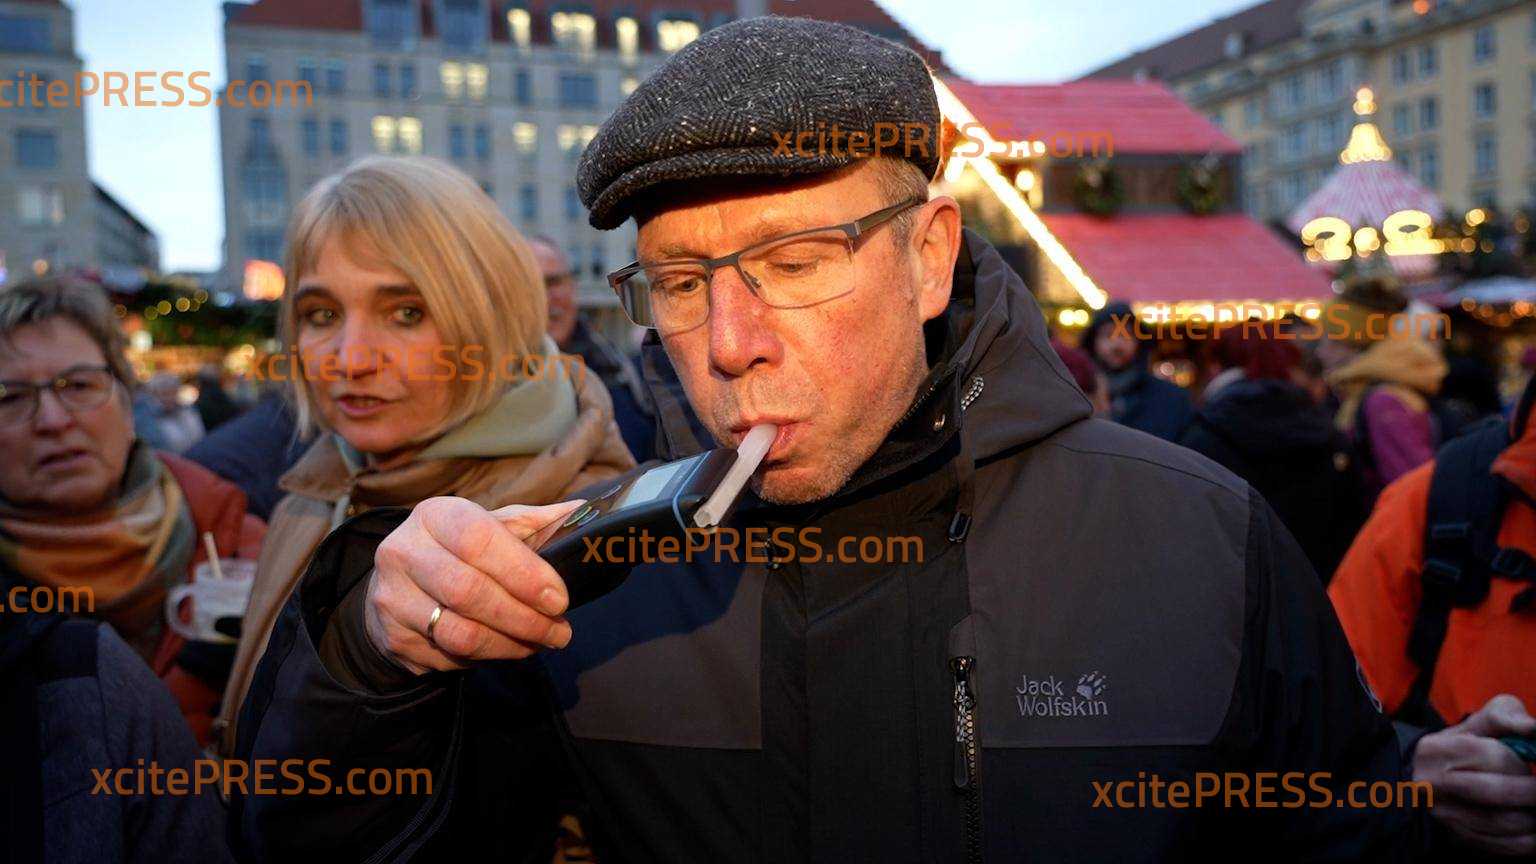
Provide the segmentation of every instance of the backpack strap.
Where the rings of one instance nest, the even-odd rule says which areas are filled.
[[[1494,460],[1509,444],[1508,425],[1496,417],[1445,444],[1436,455],[1427,505],[1422,579],[1422,596],[1408,642],[1408,655],[1420,671],[1398,716],[1431,728],[1445,725],[1429,705],[1428,696],[1452,608],[1474,606],[1487,596],[1492,574],[1508,575],[1533,571],[1530,559],[1518,550],[1498,548],[1497,537],[1507,496],[1506,486],[1490,473]]]

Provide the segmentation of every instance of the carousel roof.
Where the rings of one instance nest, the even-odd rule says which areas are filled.
[[[1444,208],[1439,198],[1390,161],[1364,161],[1341,164],[1321,187],[1300,205],[1287,219],[1287,226],[1297,232],[1314,219],[1327,216],[1338,217],[1353,227],[1370,226],[1380,228],[1389,216],[1402,210],[1418,210],[1429,214],[1433,218],[1442,215]]]
[[[1287,226],[1299,233],[1307,224],[1320,217],[1338,217],[1354,228],[1369,227],[1380,229],[1389,216],[1404,210],[1423,211],[1435,219],[1443,214],[1444,206],[1438,197],[1392,161],[1392,152],[1370,118],[1375,110],[1374,96],[1368,88],[1362,88],[1357,95],[1355,110],[1359,117],[1347,145],[1340,155],[1340,164],[1319,189],[1299,205],[1287,219]]]

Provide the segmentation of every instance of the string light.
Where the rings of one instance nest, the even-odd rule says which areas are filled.
[[[1108,294],[1097,286],[1024,199],[1018,189],[1005,177],[993,161],[980,155],[958,157],[952,154],[951,159],[960,159],[973,169],[1051,262],[1059,270],[1088,306],[1094,309],[1101,309],[1108,301]],[[981,154],[992,152],[997,143],[971,113],[942,81],[934,77],[933,81],[942,113],[953,121],[959,128],[968,129],[982,143]]]

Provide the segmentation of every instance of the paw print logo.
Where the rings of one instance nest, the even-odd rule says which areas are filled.
[[[1096,670],[1080,676],[1075,687],[1075,692],[1085,699],[1091,699],[1102,694],[1106,686],[1106,678]]]

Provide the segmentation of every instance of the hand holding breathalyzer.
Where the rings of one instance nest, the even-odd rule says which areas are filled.
[[[490,512],[465,499],[435,498],[422,502],[378,547],[366,600],[366,629],[369,640],[379,651],[414,673],[459,669],[474,661],[524,658],[543,647],[564,648],[572,634],[563,612],[607,593],[621,583],[635,562],[585,563],[582,552],[603,538],[641,529],[656,535],[682,535],[690,528],[710,528],[720,523],[773,444],[778,428],[768,423],[751,429],[736,450],[717,449],[643,471],[585,500],[538,507],[511,506]]]
[[[369,640],[379,651],[415,673],[459,669],[474,661],[524,658],[544,647],[563,647],[571,637],[570,625],[562,618],[569,598],[563,580],[533,549],[583,502],[579,500],[538,507],[512,506],[491,512],[463,498],[433,498],[422,502],[378,547],[366,601],[366,628]]]

